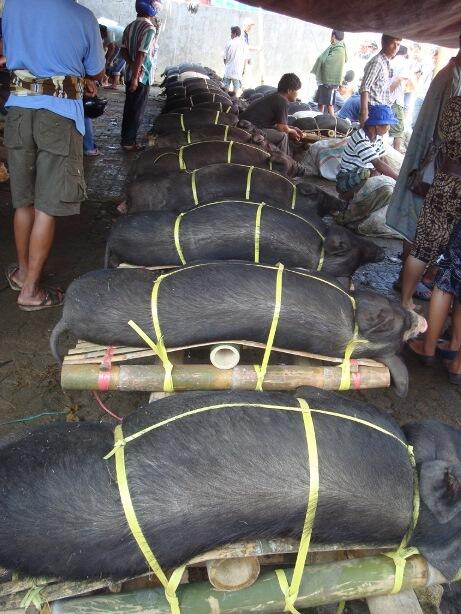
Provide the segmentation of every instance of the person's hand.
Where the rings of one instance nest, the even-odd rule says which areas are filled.
[[[92,97],[96,97],[98,92],[98,87],[96,83],[93,79],[85,79],[84,87],[84,91],[87,96]]]
[[[366,110],[362,111],[361,111],[359,115],[359,119],[360,127],[363,128],[368,118],[368,111]]]
[[[134,78],[134,76],[131,80],[129,90],[130,92],[134,92],[137,90],[139,83],[139,78]]]
[[[288,132],[288,136],[290,139],[295,141],[298,142],[302,139],[295,128],[290,128]]]
[[[300,128],[296,127],[294,127],[294,129],[297,133],[301,139],[302,139],[304,135],[302,130]]]

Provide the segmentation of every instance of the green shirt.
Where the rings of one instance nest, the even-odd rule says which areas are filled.
[[[318,58],[310,72],[315,75],[318,84],[329,85],[333,85],[337,86],[341,84],[343,76],[344,65],[347,60],[346,46],[342,40],[331,44]]]

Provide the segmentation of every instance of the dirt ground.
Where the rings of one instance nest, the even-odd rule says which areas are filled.
[[[0,281],[1,336],[0,341],[0,438],[51,420],[62,420],[76,416],[82,420],[106,419],[89,392],[63,392],[59,384],[59,371],[49,350],[48,340],[50,331],[60,316],[60,309],[51,309],[33,313],[22,312],[16,308],[16,294],[10,290],[3,276]],[[96,141],[102,153],[101,157],[85,160],[89,200],[83,204],[81,215],[58,220],[56,238],[46,271],[47,282],[65,288],[77,275],[102,266],[106,236],[116,215],[115,205],[123,199],[124,183],[132,155],[122,152],[119,146],[123,93],[105,92],[110,101],[105,116],[95,121]],[[410,357],[405,356],[410,373],[410,390],[407,399],[397,399],[390,390],[347,393],[372,402],[385,411],[391,412],[400,423],[425,418],[436,418],[461,427],[459,415],[461,397],[459,388],[450,385],[441,363],[433,368],[423,367]],[[386,241],[387,256],[384,262],[361,269],[355,277],[355,282],[377,289],[398,299],[391,287],[400,267],[397,255],[400,248],[398,242]],[[9,184],[0,184],[0,259],[3,268],[15,259]],[[121,415],[126,415],[147,399],[147,394],[123,393],[108,393],[103,397],[108,406]],[[144,133],[158,109],[158,102],[152,98],[143,128]],[[62,412],[57,415],[48,415],[29,422],[26,418],[49,412]]]

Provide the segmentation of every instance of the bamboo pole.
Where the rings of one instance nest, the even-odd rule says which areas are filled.
[[[257,375],[253,365],[241,365],[229,370],[217,369],[210,365],[176,365],[173,370],[173,379],[175,391],[197,390],[227,390],[231,389],[254,390],[256,386]],[[268,367],[264,383],[264,390],[292,390],[306,385],[329,390],[338,390],[341,382],[341,371],[340,367],[322,366],[317,367],[301,365],[294,366],[274,365]],[[110,384],[104,390],[139,391],[150,392],[163,391],[164,381],[164,368],[158,365],[113,365],[111,371],[107,375]],[[61,375],[61,384],[64,390],[97,390],[101,372],[98,365],[91,364],[69,365],[63,364]],[[385,388],[390,386],[390,375],[387,368],[361,366],[353,371],[354,379],[360,389]]]
[[[395,574],[395,566],[392,560],[385,556],[378,556],[307,566],[304,570],[296,607],[300,609],[390,593],[393,587]],[[253,585],[240,591],[232,592],[221,592],[214,589],[207,583],[195,583],[180,586],[177,592],[182,614],[228,614],[237,612],[244,614],[257,611],[266,614],[275,614],[284,611],[284,599],[274,570],[263,572]],[[54,603],[51,614],[89,614],[93,612],[98,614],[120,612],[127,614],[170,614],[170,609],[162,589],[149,589],[113,595],[102,595]],[[438,582],[444,579],[430,571],[428,563],[419,555],[409,558],[405,567],[402,590],[423,587],[434,580]],[[293,570],[285,570],[290,583]]]

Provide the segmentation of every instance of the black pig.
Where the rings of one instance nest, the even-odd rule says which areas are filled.
[[[153,147],[141,152],[133,164],[131,171],[131,180],[143,176],[164,175],[173,171],[185,170],[192,171],[206,166],[211,160],[215,163],[231,163],[248,165],[270,169],[271,163],[271,155],[263,149],[251,144],[234,143],[218,140],[200,142],[173,149]]]
[[[161,136],[153,134],[150,138],[152,145],[157,147],[176,148],[182,145],[210,140],[221,140],[248,143],[253,140],[253,135],[241,128],[232,126],[226,126],[219,124],[210,124],[201,126],[188,131],[179,130],[171,131],[169,134]]]
[[[281,311],[273,345],[283,348],[337,357],[343,356],[357,324],[359,337],[363,342],[355,345],[352,357],[377,358],[389,366],[397,392],[405,395],[408,377],[405,365],[395,355],[404,341],[425,330],[425,320],[382,295],[366,290],[355,291],[356,312],[349,294],[339,290],[335,277],[286,269],[283,275]],[[244,340],[266,343],[273,318],[277,268],[240,262],[218,262],[187,266],[167,276],[160,285],[158,310],[163,342],[169,348],[221,341]],[[152,330],[151,296],[153,284],[160,273],[139,269],[106,269],[91,272],[74,281],[67,290],[62,317],[52,333],[50,343],[54,356],[60,361],[57,347],[60,334],[67,329],[80,339],[104,345],[144,346],[143,341],[127,322],[132,319],[144,332]]]
[[[179,211],[187,210],[195,205],[229,199],[261,201],[282,208],[293,208],[296,212],[309,214],[314,212],[321,216],[340,208],[340,201],[313,185],[303,184],[298,188],[281,174],[258,168],[251,170],[250,166],[231,164],[212,164],[197,170],[194,174],[181,172],[170,173],[164,177],[141,177],[130,183],[127,188],[127,206],[129,211],[158,210],[165,209]]]
[[[290,267],[318,268],[322,252],[324,256],[321,271],[337,276],[350,276],[360,265],[381,260],[385,257],[383,250],[370,241],[359,237],[343,227],[334,224],[329,227],[319,218],[313,214],[308,220],[296,213],[266,205],[261,208],[259,204],[246,201],[224,201],[191,209],[181,218],[179,236],[183,257],[187,263],[199,260],[253,260],[255,256],[255,233],[257,212],[260,208],[259,251],[259,262],[270,264],[281,262]],[[141,266],[181,265],[181,260],[175,247],[174,232],[177,214],[172,212],[154,212],[148,211],[120,217],[113,226],[108,240],[106,254],[106,267],[111,253],[118,262],[126,262]]]
[[[261,408],[262,404],[299,408],[299,401],[290,394],[235,392],[193,392],[169,397],[139,408],[123,421],[124,436],[191,410],[212,405],[233,404],[237,406],[195,414],[172,422],[126,444],[125,461],[132,503],[144,535],[163,569],[171,569],[208,550],[238,541],[299,537],[303,526],[310,483],[305,430],[300,412]],[[85,423],[61,424],[40,427],[20,440],[0,449],[0,565],[29,575],[78,579],[106,577],[121,578],[145,572],[147,564],[129,529],[120,500],[113,457],[106,461],[102,458],[113,449],[112,427],[107,424]],[[454,448],[457,464],[461,448],[460,431],[434,423],[440,436],[428,444],[405,436],[394,420],[371,406],[325,391],[303,388],[296,395],[306,400],[312,410],[325,410],[362,419],[388,431],[394,438],[365,425],[312,411],[319,458],[319,497],[311,541],[318,544],[399,544],[411,524],[413,501],[413,473],[405,444],[412,444],[417,457],[425,456],[427,444],[438,453],[447,445]],[[413,542],[447,578],[461,566],[461,518],[459,512],[447,522],[418,523]],[[418,466],[422,506],[436,507],[441,500],[447,511],[457,506],[451,492],[456,484],[441,485],[423,461]],[[430,552],[420,545],[439,530],[443,533],[435,538]]]
[[[233,113],[225,113],[214,110],[198,108],[187,110],[183,113],[172,113],[158,116],[155,120],[153,126],[152,131],[159,134],[168,134],[169,131],[180,128],[185,130],[208,124],[236,125],[238,121],[238,116]]]

